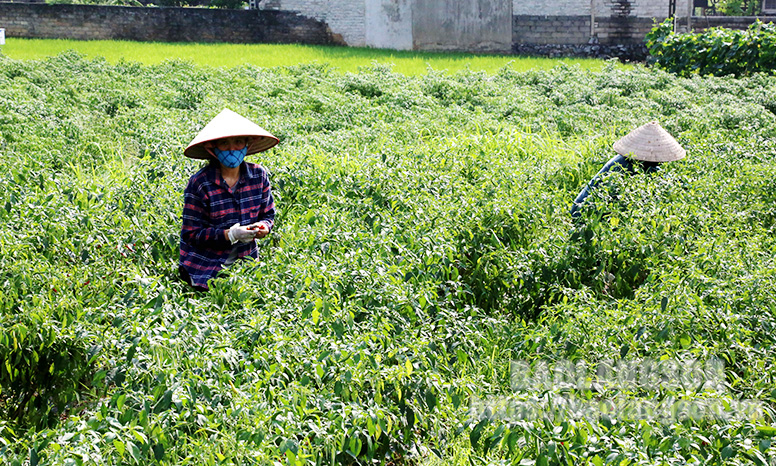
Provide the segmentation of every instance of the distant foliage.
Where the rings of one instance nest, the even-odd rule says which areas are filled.
[[[715,8],[718,13],[727,16],[755,16],[761,14],[762,0],[719,0],[709,3],[714,5]]]
[[[242,0],[212,0],[208,3],[211,7],[227,9],[238,9],[243,7],[247,3]]]
[[[711,28],[701,33],[687,34],[674,33],[672,19],[667,19],[662,23],[656,26],[646,37],[651,60],[656,66],[685,77],[693,74],[723,76],[731,75],[738,76],[748,76],[758,72],[773,73],[776,69],[776,26],[772,23],[764,24],[758,20],[744,31],[721,28]]]

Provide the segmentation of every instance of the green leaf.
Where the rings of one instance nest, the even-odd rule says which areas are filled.
[[[172,390],[169,389],[164,392],[162,396],[157,403],[154,409],[154,412],[159,413],[167,410],[170,408],[173,394]]]
[[[518,440],[520,436],[520,432],[512,430],[509,434],[507,438],[507,446],[510,453],[514,450]]]
[[[360,454],[362,446],[362,442],[359,437],[358,435],[353,435],[350,440],[349,444],[350,450],[353,454],[353,455],[357,456]]]
[[[769,435],[775,437],[776,437],[776,427],[770,426],[757,426],[757,430],[765,435]]]
[[[437,398],[434,394],[431,389],[427,389],[425,392],[425,398],[426,404],[429,410],[432,410],[437,406],[438,402]]]
[[[114,439],[112,443],[114,447],[118,452],[120,456],[123,456],[125,452],[125,444],[121,441],[118,439]]]
[[[470,441],[473,449],[476,450],[484,428],[488,421],[487,419],[483,419],[477,423],[470,434]]]
[[[119,411],[121,411],[122,410],[126,399],[126,394],[124,393],[120,393],[116,400],[116,406]]]
[[[161,461],[164,457],[165,453],[165,449],[163,445],[159,443],[158,443],[153,446],[153,449],[154,457],[157,461]]]
[[[136,430],[133,429],[132,432],[133,436],[137,441],[143,445],[147,444],[148,443],[148,439],[144,433],[140,431]]]

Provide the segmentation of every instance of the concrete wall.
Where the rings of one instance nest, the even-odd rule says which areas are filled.
[[[413,17],[411,0],[365,0],[365,44],[371,47],[404,50],[409,50],[413,49],[412,33]]]
[[[335,35],[348,45],[398,49],[479,51],[486,52],[509,52],[511,45],[511,0],[282,0],[265,0],[259,3],[259,9],[279,11],[294,11],[327,23]]]
[[[511,50],[512,38],[512,0],[415,0],[412,7],[413,21],[412,32],[413,48],[417,50],[465,50],[477,52],[497,52],[506,53]]]
[[[267,12],[255,10],[223,10],[196,8],[153,8],[81,5],[60,5],[9,3],[0,3],[0,27],[6,28],[6,37],[125,40],[179,42],[289,43],[331,44],[335,41],[324,23],[297,14],[285,12]]]

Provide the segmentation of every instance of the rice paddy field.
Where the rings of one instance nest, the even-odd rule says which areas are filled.
[[[74,44],[8,40],[0,57],[0,463],[10,465],[592,465],[773,465],[776,454],[776,359],[776,76],[682,78],[640,65],[540,60],[527,65],[519,58],[424,55],[294,47],[295,63],[283,62],[286,46],[255,49],[275,59],[214,62],[215,57],[248,55],[203,45],[130,44],[85,50]],[[183,157],[184,146],[224,107],[242,114],[278,136],[280,145],[249,158],[269,169],[278,213],[272,234],[259,242],[260,259],[235,263],[198,293],[179,280],[177,269],[183,188],[203,162]],[[688,151],[653,174],[609,175],[576,222],[568,213],[573,198],[613,154],[612,143],[648,121],[658,121]]]

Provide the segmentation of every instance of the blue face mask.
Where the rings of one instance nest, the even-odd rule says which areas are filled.
[[[246,155],[247,151],[247,144],[244,148],[237,150],[225,150],[223,151],[215,147],[213,150],[216,156],[220,163],[227,167],[232,168],[238,167],[244,159]]]

